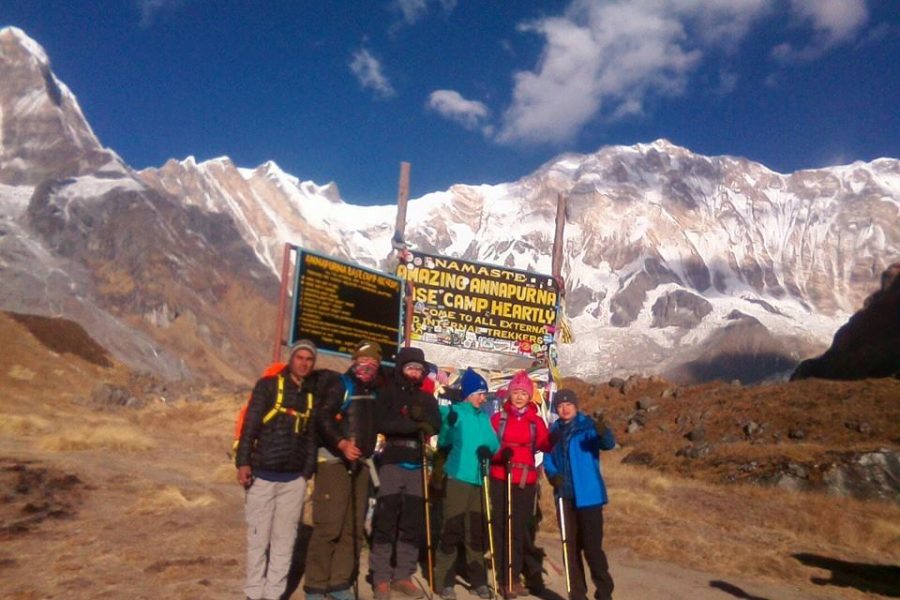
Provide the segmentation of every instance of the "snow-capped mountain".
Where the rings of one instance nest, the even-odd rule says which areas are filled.
[[[900,258],[900,161],[888,159],[783,175],[741,158],[700,156],[661,139],[648,144],[604,148],[590,155],[563,154],[516,182],[490,186],[456,186],[409,201],[406,236],[409,245],[424,251],[549,273],[557,194],[568,197],[563,274],[566,285],[566,312],[575,327],[576,343],[561,347],[562,372],[592,378],[635,372],[660,372],[685,380],[720,378],[754,380],[791,370],[798,361],[825,349],[835,331],[876,286],[883,268]],[[238,168],[227,157],[198,163],[193,157],[136,173],[96,141],[70,92],[53,76],[43,51],[19,30],[0,30],[0,78],[6,83],[0,99],[4,146],[0,150],[0,225],[8,234],[0,237],[0,271],[5,283],[0,305],[6,309],[61,310],[51,302],[66,289],[106,320],[153,340],[154,353],[187,360],[194,372],[238,360],[241,372],[256,371],[267,346],[259,324],[274,319],[275,277],[285,241],[375,267],[386,267],[395,216],[395,206],[354,206],[342,201],[336,184],[319,185],[296,178],[270,162],[253,169]],[[429,346],[429,356],[461,364],[476,362],[476,357]],[[24,131],[42,131],[23,142],[7,143],[7,130]],[[194,361],[191,343],[199,346],[208,360]],[[91,319],[67,314],[92,330]],[[478,364],[503,359],[481,355]],[[39,149],[64,148],[46,157]]]
[[[566,309],[575,326],[576,344],[561,349],[567,372],[589,377],[623,372],[660,370],[681,378],[709,377],[713,372],[753,378],[789,369],[800,359],[826,347],[832,334],[871,290],[883,270],[900,252],[900,162],[890,159],[783,175],[741,158],[701,156],[662,140],[630,147],[608,147],[590,155],[563,155],[518,182],[493,186],[456,186],[409,202],[407,237],[410,244],[426,251],[548,273],[557,193],[568,196],[565,253]],[[254,170],[238,169],[225,158],[198,163],[191,158],[140,172],[147,184],[202,207],[230,214],[261,260],[272,268],[279,264],[284,241],[378,267],[389,252],[395,209],[391,206],[355,207],[341,201],[333,184],[323,187],[291,177],[270,162]]]
[[[0,29],[0,132],[0,279],[0,309],[68,317],[78,322],[119,359],[139,370],[155,372],[167,378],[195,376],[238,381],[255,373],[266,352],[268,333],[257,327],[261,314],[273,322],[278,282],[270,270],[260,264],[227,215],[190,206],[148,187],[111,151],[103,148],[85,119],[73,94],[53,76],[45,52],[19,29]]]

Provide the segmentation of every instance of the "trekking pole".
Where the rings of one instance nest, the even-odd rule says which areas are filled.
[[[512,523],[512,482],[511,461],[509,457],[506,462],[506,476],[507,526],[507,591],[510,596],[512,592],[513,567],[512,562],[513,546]]]
[[[434,592],[434,569],[432,551],[432,538],[430,512],[430,496],[428,488],[428,479],[426,449],[426,438],[424,432],[420,432],[423,495],[425,511],[426,541],[426,547],[429,591]]]
[[[569,561],[567,532],[563,497],[557,497],[557,508],[559,516],[560,532],[562,545],[565,576],[567,594],[571,595],[571,587]]]
[[[354,596],[354,600],[359,600],[359,587],[358,583],[359,571],[359,558],[360,552],[358,540],[357,511],[356,490],[357,476],[359,469],[359,462],[355,460],[348,464],[348,474],[350,478],[351,492],[350,497],[352,524],[352,533],[354,557],[353,582],[352,584]],[[352,443],[355,445],[355,439],[351,438]]]
[[[495,595],[499,595],[499,591],[497,577],[497,567],[495,557],[495,549],[493,533],[493,522],[489,488],[488,460],[482,461],[482,476],[483,500],[485,508],[484,512],[487,526],[489,549],[489,556],[493,587]]]

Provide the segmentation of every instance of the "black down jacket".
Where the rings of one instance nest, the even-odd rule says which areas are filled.
[[[300,418],[279,411],[267,424],[262,421],[275,405],[277,396],[278,376],[265,377],[257,381],[250,399],[236,453],[236,463],[238,467],[249,465],[255,470],[298,473],[308,479],[314,474],[316,465],[317,438],[312,417],[313,409],[316,402],[321,400],[325,387],[336,382],[336,374],[330,371],[316,370],[304,379],[298,389],[291,376],[286,366],[280,374],[284,379],[284,391],[282,407],[299,412]]]

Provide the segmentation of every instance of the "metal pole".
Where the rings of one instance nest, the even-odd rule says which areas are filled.
[[[513,576],[513,567],[512,563],[513,545],[512,525],[513,521],[512,516],[512,484],[511,461],[507,459],[506,464],[506,479],[507,513],[507,557],[507,574],[506,591],[508,596],[512,596]]]
[[[566,585],[567,594],[571,595],[571,590],[570,571],[568,549],[568,540],[565,515],[564,501],[562,497],[557,497],[557,508],[559,516],[560,531],[562,546]]]
[[[488,537],[490,565],[492,577],[493,588],[495,596],[499,595],[499,591],[497,579],[497,568],[495,556],[495,546],[493,534],[493,521],[489,487],[489,472],[488,461],[484,460],[481,465],[482,469],[483,500],[485,508],[484,512],[487,526]]]
[[[289,243],[285,243],[284,246],[279,299],[279,303],[273,349],[273,362],[279,362],[282,348],[285,342],[283,336],[284,320],[286,308],[287,290],[290,272],[290,255],[295,246]]]
[[[423,432],[420,432],[421,457],[423,496],[425,512],[426,538],[426,549],[427,559],[429,592],[434,592],[434,571],[432,545],[432,538],[430,512],[430,496],[428,488],[428,479],[426,449],[426,437]]]

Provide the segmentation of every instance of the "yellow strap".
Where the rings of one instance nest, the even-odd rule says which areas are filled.
[[[263,423],[266,424],[274,418],[279,413],[289,413],[289,409],[282,407],[284,394],[284,377],[279,374],[278,381],[278,388],[276,401],[272,409],[263,417]],[[300,433],[301,426],[309,417],[312,411],[314,398],[312,392],[307,392],[307,409],[302,413],[295,411],[293,415],[295,419],[294,430],[296,434]]]
[[[284,377],[280,374],[278,377],[278,384],[276,401],[273,407],[263,418],[263,423],[265,424],[272,420],[279,412],[284,412],[282,407],[284,392]]]

